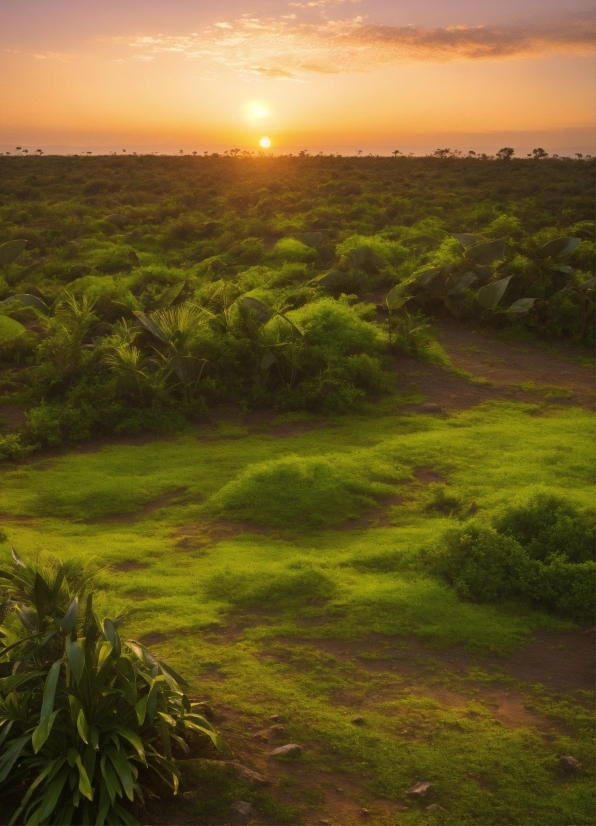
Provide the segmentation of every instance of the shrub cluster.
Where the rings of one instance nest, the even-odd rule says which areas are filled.
[[[504,508],[490,526],[474,519],[446,531],[438,542],[423,551],[423,562],[428,571],[442,578],[455,588],[460,596],[480,602],[490,602],[518,597],[532,605],[578,619],[588,619],[594,615],[595,583],[594,555],[595,537],[594,519],[563,498],[553,495],[539,493],[522,503]]]
[[[162,784],[177,792],[180,774],[175,755],[206,746],[207,741],[217,748],[226,748],[209,722],[198,712],[182,689],[184,680],[140,643],[120,638],[118,620],[101,619],[95,610],[89,570],[71,562],[24,563],[13,550],[14,567],[1,571],[0,634],[0,795],[23,789],[21,804],[11,822],[65,826],[69,824],[137,824],[133,811],[154,793],[150,790]]]

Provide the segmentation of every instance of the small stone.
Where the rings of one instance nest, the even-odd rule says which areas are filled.
[[[436,812],[440,812],[445,811],[445,809],[439,805],[435,803],[430,805],[426,807],[425,808],[426,811]]]
[[[228,771],[236,776],[240,780],[252,788],[258,788],[272,785],[270,781],[247,767],[236,761],[229,761],[226,765]]]
[[[371,811],[368,809],[363,807],[360,812],[360,815],[363,817],[368,817],[371,815]]]
[[[271,752],[271,757],[298,757],[302,753],[302,749],[299,745],[294,743],[290,743],[279,747],[275,749]]]
[[[418,782],[406,791],[406,793],[410,798],[418,799],[426,796],[428,792],[432,789],[432,783],[428,782]]]
[[[565,755],[560,757],[559,762],[562,768],[567,771],[572,772],[580,769],[582,765],[580,761],[569,755]]]
[[[357,716],[353,718],[352,718],[351,722],[355,725],[360,725],[360,726],[365,724],[365,719],[361,716]]]
[[[286,733],[285,728],[279,724],[275,724],[269,728],[268,734],[270,738],[275,739],[283,739]]]
[[[442,408],[438,404],[432,403],[425,403],[420,406],[419,411],[425,413],[438,413],[442,412]]]
[[[274,714],[269,717],[270,722],[277,723],[282,722],[282,717],[278,714]]]
[[[249,816],[252,812],[252,806],[249,802],[240,800],[233,802],[230,806],[230,810],[244,816]]]

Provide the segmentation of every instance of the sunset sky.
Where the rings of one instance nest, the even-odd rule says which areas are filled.
[[[220,151],[234,147],[258,150],[261,138],[270,138],[271,152],[326,151],[387,153],[394,149],[422,153],[441,146],[486,152],[511,144],[520,155],[537,145],[559,153],[594,152],[594,42],[596,19],[592,0],[452,0],[187,0],[0,0],[2,11],[0,34],[0,151],[13,150],[16,145],[57,150]]]

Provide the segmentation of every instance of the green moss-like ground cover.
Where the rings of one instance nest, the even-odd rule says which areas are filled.
[[[386,412],[296,425],[282,420],[245,427],[228,422],[143,444],[108,444],[95,450],[37,458],[4,470],[0,506],[9,539],[22,554],[46,551],[65,557],[93,558],[105,567],[99,577],[106,609],[126,607],[128,634],[148,640],[194,683],[196,694],[234,711],[223,731],[240,756],[259,768],[270,746],[257,747],[247,733],[276,711],[286,715],[289,740],[304,744],[304,757],[278,777],[270,798],[252,798],[272,823],[292,819],[292,809],[271,800],[289,801],[295,767],[317,781],[297,787],[298,821],[323,812],[322,790],[342,773],[344,783],[372,813],[373,822],[469,824],[585,824],[593,822],[589,716],[581,695],[556,695],[540,686],[522,685],[510,677],[441,670],[432,656],[455,645],[482,655],[507,655],[523,646],[535,630],[572,631],[572,623],[517,605],[480,605],[463,602],[445,585],[420,573],[415,553],[457,518],[433,508],[433,494],[417,469],[433,470],[462,515],[474,506],[481,518],[534,489],[557,491],[584,508],[592,503],[593,418],[585,411],[496,402],[444,418]],[[406,643],[413,635],[428,646],[431,668],[419,664],[415,678],[398,668],[377,671],[345,651],[358,642],[373,664],[386,637]],[[537,716],[513,727],[500,724],[491,710],[490,690],[516,690]],[[434,798],[447,811],[432,815],[404,798],[405,789],[423,778],[435,783]],[[569,779],[560,774],[557,756],[571,752],[586,768]],[[365,708],[366,726],[356,727],[348,721],[358,708]],[[450,702],[434,690],[439,683],[460,699]]]

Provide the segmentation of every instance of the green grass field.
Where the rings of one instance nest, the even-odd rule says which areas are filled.
[[[54,455],[40,455],[4,470],[0,506],[8,541],[0,546],[5,559],[12,543],[25,556],[47,552],[66,558],[94,559],[102,569],[98,577],[104,611],[126,610],[126,635],[147,641],[191,681],[195,695],[208,700],[225,718],[219,726],[240,760],[271,776],[275,784],[267,794],[243,791],[265,822],[360,823],[366,806],[368,822],[559,826],[594,822],[590,719],[585,692],[563,693],[518,680],[506,670],[507,658],[527,643],[535,631],[572,632],[576,625],[517,604],[481,605],[461,601],[449,587],[419,573],[417,551],[467,512],[487,516],[534,490],[556,491],[584,508],[592,503],[593,417],[582,409],[496,402],[445,417],[402,415],[389,399],[375,412],[329,420],[297,415],[272,419],[218,420],[175,437],[142,443],[116,443]],[[279,766],[266,759],[272,745],[252,736],[276,712],[286,719],[287,741],[303,745],[301,760]],[[218,802],[195,795],[186,804],[204,822],[222,822],[235,791],[224,784]],[[405,790],[420,779],[434,782],[433,795],[422,804],[407,800]],[[504,692],[518,698],[521,710],[514,723],[495,712]],[[557,763],[560,754],[573,754],[585,767],[571,777],[563,776]],[[388,651],[411,650],[418,651],[406,668],[390,664]],[[491,666],[450,667],[450,657],[484,657]],[[435,801],[446,811],[429,812],[423,807]],[[363,727],[349,722],[356,713],[365,716]]]

